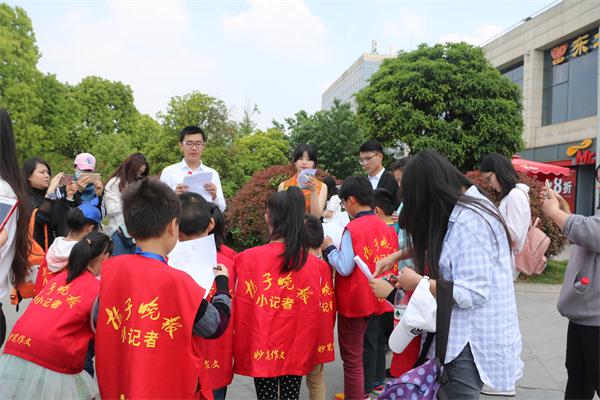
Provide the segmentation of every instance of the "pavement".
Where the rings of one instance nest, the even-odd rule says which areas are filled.
[[[534,400],[556,400],[563,399],[567,376],[564,365],[566,344],[567,320],[559,315],[556,306],[561,285],[553,285],[516,283],[516,294],[523,345],[522,359],[525,365],[523,378],[517,383],[517,399]],[[336,360],[326,365],[324,370],[327,389],[327,398],[331,399],[335,393],[343,392],[343,372],[339,349],[336,348]],[[254,386],[252,378],[236,375],[232,383],[228,388],[227,399],[232,400],[256,398]],[[27,304],[22,304],[20,312],[16,313],[14,307],[9,305],[8,298],[0,299],[6,313],[9,333],[17,317],[21,315]],[[301,399],[308,399],[308,393],[304,380],[301,391]],[[481,395],[482,399],[498,399],[500,398]]]

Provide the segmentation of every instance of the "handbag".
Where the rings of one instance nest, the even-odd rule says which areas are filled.
[[[451,312],[454,302],[452,296],[453,286],[452,282],[436,280],[436,302],[437,306],[436,321],[436,333],[428,333],[420,354],[413,368],[394,380],[387,383],[378,399],[383,400],[434,400],[443,381],[441,372],[445,359],[450,323]],[[434,337],[436,341],[436,358],[425,361]]]

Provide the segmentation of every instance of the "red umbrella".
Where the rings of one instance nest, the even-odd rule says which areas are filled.
[[[568,168],[550,164],[523,159],[518,156],[512,156],[512,163],[516,171],[525,173],[534,174],[540,174],[547,175],[551,174],[559,176],[570,176],[570,169]]]

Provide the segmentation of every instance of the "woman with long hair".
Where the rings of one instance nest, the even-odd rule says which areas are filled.
[[[17,212],[12,215],[8,222],[0,232],[0,298],[5,297],[9,292],[11,283],[14,287],[24,282],[28,271],[28,257],[30,245],[28,235],[28,223],[30,214],[28,210],[28,196],[23,187],[23,182],[16,156],[16,147],[10,117],[6,110],[0,108],[0,195],[17,199],[19,203]],[[0,347],[4,341],[6,334],[6,321],[2,309],[2,305],[0,302]]]
[[[309,181],[302,185],[298,182],[298,177],[303,170],[314,169],[317,167],[317,154],[313,147],[309,144],[299,144],[293,152],[292,162],[297,172],[289,179],[280,183],[278,191],[286,190],[291,187],[300,187],[305,198],[305,212],[315,216],[321,218],[327,197],[327,187],[323,183],[313,176],[310,177]]]
[[[521,341],[512,276],[512,267],[509,231],[496,207],[471,181],[445,158],[435,151],[427,150],[417,153],[407,167],[402,178],[403,198],[404,206],[399,217],[399,225],[406,230],[412,240],[412,255],[416,269],[404,268],[399,273],[397,285],[405,290],[414,290],[425,274],[425,265],[429,267],[430,289],[435,295],[438,280],[453,282],[453,300],[446,356],[443,361],[445,377],[438,393],[439,399],[478,399],[484,383],[502,392],[514,389],[516,381],[522,376]]]
[[[304,196],[299,188],[291,187],[285,191],[277,192],[268,201],[265,216],[270,234],[270,243],[249,249],[235,256],[237,279],[235,318],[235,328],[236,336],[245,338],[234,342],[235,373],[253,377],[258,399],[298,399],[302,377],[310,373],[319,362],[317,350],[322,328],[320,307],[321,275],[318,258],[309,253],[306,228],[304,221]]]
[[[100,283],[99,279],[103,261],[109,257],[112,245],[109,237],[103,233],[91,232],[75,244],[70,254],[66,270],[52,279],[43,291],[39,293],[16,323],[7,342],[4,354],[0,358],[0,398],[20,398],[87,399],[98,398],[98,387],[92,377],[83,370],[89,343],[94,336],[91,321],[92,309],[98,296]]]
[[[511,246],[513,253],[519,252],[523,248],[531,222],[531,212],[528,186],[519,182],[519,178],[510,160],[503,156],[497,153],[492,153],[484,157],[480,165],[480,171],[484,179],[488,182],[492,189],[497,195],[498,208],[510,232]],[[513,262],[513,272],[515,279],[518,274],[516,267]]]
[[[61,172],[52,177],[51,167],[47,162],[38,157],[33,157],[24,161],[22,170],[25,181],[25,187],[28,191],[30,199],[30,211],[34,211],[34,221],[33,238],[39,247],[45,252],[52,244],[55,238],[67,235],[68,229],[65,223],[66,219],[66,213],[77,204],[72,199],[77,189],[76,184],[72,182],[66,185],[63,179],[65,173]],[[62,193],[60,197],[56,196],[58,192]]]
[[[109,224],[108,232],[112,237],[114,244],[113,251],[113,255],[128,254],[133,254],[135,251],[135,245],[128,233],[124,220],[122,209],[121,194],[125,189],[127,185],[145,178],[149,173],[149,165],[144,155],[140,153],[135,153],[130,155],[127,159],[120,164],[107,181],[104,194],[104,205]]]

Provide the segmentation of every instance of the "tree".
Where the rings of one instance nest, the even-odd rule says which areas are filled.
[[[472,170],[483,156],[494,151],[509,157],[523,148],[522,130],[523,126],[519,87],[506,78],[490,65],[481,49],[464,43],[448,43],[431,46],[420,45],[417,50],[400,54],[395,58],[385,60],[380,69],[371,77],[370,84],[357,94],[358,115],[367,135],[391,147],[406,142],[413,153],[426,148],[433,148],[444,154],[462,171]]]
[[[319,167],[340,178],[356,174],[360,169],[357,159],[358,149],[364,138],[357,119],[347,103],[342,104],[336,98],[332,109],[319,111],[312,115],[308,115],[304,110],[299,111],[294,117],[286,119],[293,147],[301,143],[309,143],[317,150]]]

